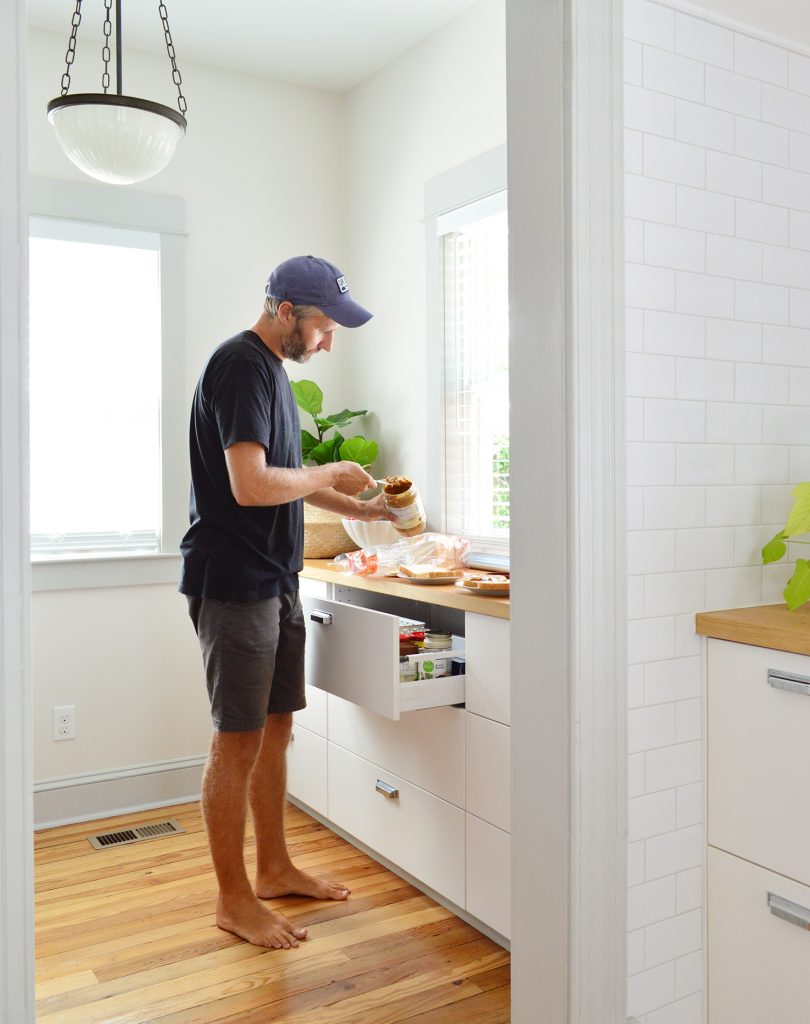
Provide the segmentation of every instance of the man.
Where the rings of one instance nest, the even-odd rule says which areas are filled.
[[[318,351],[330,352],[337,327],[359,327],[372,315],[352,299],[343,273],[326,260],[305,256],[287,260],[273,271],[267,283],[264,310],[253,327],[224,342],[213,352],[199,380],[193,400],[190,435],[191,473],[190,527],[182,543],[183,566],[180,590],[187,596],[190,614],[202,648],[214,730],[203,782],[202,808],[219,889],[216,924],[256,945],[278,948],[296,947],[307,933],[260,901],[295,893],[321,899],[347,899],[347,887],[308,875],[294,866],[286,847],[283,824],[286,793],[286,753],[294,711],[304,708],[304,620],[298,596],[298,572],[302,566],[303,532],[302,501],[366,521],[387,517],[380,497],[364,502],[353,497],[376,483],[360,466],[349,461],[302,469],[298,411],[282,361],[305,362]],[[253,889],[246,873],[243,849],[248,800],[255,820],[258,871]]]

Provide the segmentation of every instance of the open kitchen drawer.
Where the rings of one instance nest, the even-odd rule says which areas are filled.
[[[302,596],[307,632],[306,655],[306,678],[309,685],[328,692],[393,720],[398,720],[403,712],[460,704],[465,702],[465,675],[460,675],[404,683],[400,682],[399,649],[400,615],[415,617],[427,622],[431,620],[431,605],[418,603],[419,614],[415,613],[414,604],[351,591],[345,600],[339,600]],[[460,633],[463,625],[456,625],[453,632]],[[339,594],[349,588],[335,588]],[[463,614],[457,621],[463,623]]]

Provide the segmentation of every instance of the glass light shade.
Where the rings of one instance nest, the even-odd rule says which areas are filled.
[[[48,105],[48,118],[66,155],[84,173],[103,182],[126,185],[145,180],[162,170],[172,158],[180,139],[185,133],[186,121],[177,111],[158,103],[115,94],[90,94],[69,95],[52,100]]]

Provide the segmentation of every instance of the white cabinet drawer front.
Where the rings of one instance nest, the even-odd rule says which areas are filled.
[[[509,834],[467,813],[467,898],[466,909],[477,918],[505,937],[510,938],[511,898],[511,838]]]
[[[466,679],[466,700],[467,710],[506,725],[510,724],[509,633],[509,621],[469,612],[465,617]]]
[[[425,790],[460,807],[464,806],[465,784],[465,737],[464,726],[465,714],[463,710],[452,708],[425,710],[403,716],[397,723],[334,696],[328,695],[329,737],[331,741]]]
[[[327,598],[329,585],[324,581],[314,580],[299,576],[299,592],[301,597],[323,598]]]
[[[456,676],[403,684],[399,675],[399,616],[330,600],[302,596],[307,630],[306,653],[306,679],[310,685],[326,691],[392,720],[398,720],[401,712],[463,703],[465,696],[465,676]]]
[[[328,742],[329,817],[334,823],[456,904],[463,907],[465,894],[465,832],[464,811],[432,795],[330,742]],[[378,791],[378,786],[397,795],[388,796]]]
[[[810,931],[773,913],[768,904],[769,893],[788,904],[782,907],[791,917],[793,904],[800,920],[803,912],[810,924],[810,889],[711,847],[708,856],[708,926],[709,1024],[806,1024],[810,1019]]]
[[[708,654],[708,725],[709,843],[810,885],[810,696],[768,685],[768,669],[774,669],[786,676],[810,676],[810,657],[711,639]]]
[[[287,792],[326,817],[327,811],[327,740],[298,725],[294,724],[292,734],[292,738],[287,750]]]
[[[327,737],[327,723],[328,719],[327,704],[327,693],[307,684],[305,691],[307,707],[294,713],[294,723],[302,726],[324,737]]]
[[[468,712],[465,716],[466,722],[467,797],[466,808],[469,812],[507,832],[510,832],[510,727],[501,724]]]

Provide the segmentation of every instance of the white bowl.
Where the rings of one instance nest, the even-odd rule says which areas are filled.
[[[382,520],[369,522],[343,517],[342,522],[344,528],[354,542],[365,550],[382,545],[392,544],[401,539],[401,535],[388,520]]]

